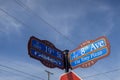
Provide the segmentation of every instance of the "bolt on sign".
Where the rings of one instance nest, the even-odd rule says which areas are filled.
[[[60,76],[60,80],[82,80],[78,75],[73,72],[67,72],[69,73],[64,73],[64,74]]]
[[[64,56],[61,50],[57,49],[52,43],[46,40],[41,40],[33,36],[31,37],[30,38],[30,39],[28,43],[28,53],[30,56],[31,57],[40,61],[46,66],[52,68],[59,67],[57,68],[64,69]]]
[[[101,36],[103,37],[100,37],[95,40],[90,40],[86,41],[81,44],[80,45],[80,46],[73,50],[69,52],[69,58],[70,64],[72,69],[74,69],[78,67],[86,68],[93,65],[94,64],[99,60],[109,55],[110,53],[110,46],[109,42],[105,36]]]

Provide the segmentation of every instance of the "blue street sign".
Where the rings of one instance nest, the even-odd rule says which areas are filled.
[[[48,61],[52,63],[61,67],[63,66],[63,62],[60,60],[58,60],[54,58],[52,58],[49,56],[37,51],[36,50],[31,48],[30,51],[31,51],[31,55],[34,56],[39,59]]]
[[[31,37],[28,44],[28,52],[31,57],[41,61],[45,66],[52,68],[57,67],[61,69],[64,69],[64,55],[61,50],[57,49],[53,44],[46,40],[41,40],[37,38],[33,37]]]
[[[106,38],[107,37],[101,37],[97,39],[89,43],[89,44],[82,47],[79,47],[74,50],[70,51],[69,54],[69,58],[71,67],[74,68],[78,67],[83,64],[89,61],[94,60],[98,60],[108,55],[109,55],[110,51],[109,47],[110,49],[110,45]]]
[[[44,44],[44,43],[34,39],[30,42],[32,42],[32,47],[33,47],[46,53],[47,53],[52,56],[56,57],[60,59],[63,59],[63,55],[62,52],[48,46]]]
[[[82,64],[86,62],[97,58],[103,56],[108,52],[107,48],[103,48],[102,50],[98,50],[97,52],[93,52],[92,54],[89,54],[78,59],[72,62],[71,61],[71,66],[75,67],[76,66]]]
[[[70,55],[70,60],[73,60],[78,57],[89,53],[90,52],[91,52],[99,48],[101,48],[105,46],[106,46],[106,44],[104,40],[99,40],[95,42],[84,47],[79,49],[74,52],[73,51]]]

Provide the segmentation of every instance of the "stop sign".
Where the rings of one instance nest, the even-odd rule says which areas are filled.
[[[60,78],[60,80],[83,80],[73,72],[71,72],[63,74]]]

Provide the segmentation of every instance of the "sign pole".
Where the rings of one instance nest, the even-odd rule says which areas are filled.
[[[68,71],[69,73],[69,68],[70,64],[68,60],[68,54],[69,50],[64,50],[64,56],[65,54],[64,60],[65,64],[64,65],[66,74]]]
[[[50,73],[52,75],[54,74],[49,71],[45,70],[48,74],[48,80],[50,80]]]

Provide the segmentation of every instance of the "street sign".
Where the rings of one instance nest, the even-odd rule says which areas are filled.
[[[73,72],[70,72],[66,73],[61,76],[60,75],[60,80],[82,80],[78,75]]]
[[[46,66],[52,68],[53,68],[57,67],[61,69],[64,69],[64,56],[61,50],[57,49],[53,44],[46,40],[41,40],[37,38],[32,36],[29,41],[28,44],[28,53],[30,56],[31,57],[40,61]]]
[[[110,45],[106,37],[105,36],[101,36],[103,37],[100,37],[95,40],[89,40],[83,43],[77,48],[69,52],[69,56],[70,64],[73,70],[74,69],[78,67],[80,67],[84,68],[88,67],[92,65],[98,60],[103,58],[109,55],[110,53]]]

